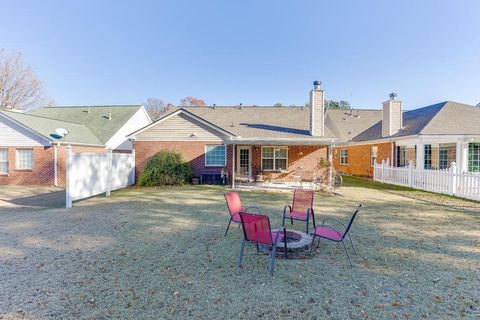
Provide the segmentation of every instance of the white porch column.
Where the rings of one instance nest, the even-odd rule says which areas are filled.
[[[424,169],[424,148],[424,144],[422,143],[420,143],[416,145],[416,168],[419,169]]]
[[[456,144],[456,160],[457,168],[458,172],[467,172],[468,170],[468,142],[466,142],[462,139],[459,139]]]

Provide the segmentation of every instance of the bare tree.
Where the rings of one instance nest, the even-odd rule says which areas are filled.
[[[45,94],[43,83],[36,76],[33,72],[32,68],[23,61],[22,56],[19,52],[8,52],[4,49],[0,49],[0,108],[12,109],[31,110],[40,107],[53,104],[53,100],[49,102]]]
[[[174,107],[172,104],[167,104],[164,100],[157,98],[148,98],[144,105],[146,110],[148,113],[151,119],[154,121],[160,118],[167,113],[170,109]]]
[[[206,106],[207,104],[204,100],[197,98],[189,96],[186,97],[180,100],[180,105],[183,106]]]

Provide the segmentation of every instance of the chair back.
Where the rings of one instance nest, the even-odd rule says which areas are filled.
[[[237,192],[228,192],[224,194],[227,204],[228,209],[231,217],[232,217],[238,214],[243,210],[241,202],[239,196]]]
[[[314,196],[314,191],[300,190],[294,190],[292,207],[292,211],[300,212],[304,212],[306,213],[308,209],[312,209],[313,208]]]
[[[360,203],[359,205],[351,217],[350,221],[349,222],[343,235],[343,237],[345,237],[349,231],[349,230],[351,227],[356,216],[359,212],[360,209],[362,205]]]
[[[271,246],[273,245],[273,241],[269,219],[266,215],[250,213],[245,212],[241,212],[240,216],[245,239],[248,241]]]

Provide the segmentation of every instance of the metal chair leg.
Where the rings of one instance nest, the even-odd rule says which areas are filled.
[[[309,255],[310,257],[312,254],[315,242],[316,237],[314,235],[313,237],[310,250]]]
[[[272,276],[273,276],[274,269],[275,265],[275,261],[277,245],[275,244],[273,247],[271,255],[271,264],[269,273],[271,277]]]
[[[350,235],[350,233],[348,233],[349,239],[353,249],[354,253],[357,254],[356,249],[353,243],[352,239]]]
[[[240,254],[239,259],[237,264],[237,268],[241,268],[243,255],[245,244],[246,242],[245,237],[242,242],[240,250]]]
[[[307,218],[306,221],[306,226],[305,233],[307,233],[308,234],[309,220],[308,216]]]
[[[341,241],[345,251],[351,267],[353,267],[348,251],[343,240]]]
[[[287,229],[283,228],[283,232],[284,236],[283,240],[284,240],[285,257],[285,259],[288,259],[288,255],[287,251],[288,251],[287,245],[286,230]]]
[[[225,238],[227,234],[232,220],[232,218],[230,218],[227,228],[225,232],[224,236]]]

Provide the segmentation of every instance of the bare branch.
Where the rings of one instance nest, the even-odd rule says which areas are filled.
[[[8,52],[0,48],[0,108],[29,110],[47,105],[52,103],[47,101],[43,83],[36,76],[30,66],[26,65],[23,61],[21,53],[15,52]]]

